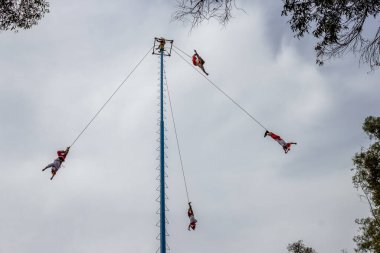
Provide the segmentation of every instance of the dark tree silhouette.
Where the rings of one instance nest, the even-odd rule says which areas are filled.
[[[380,66],[380,27],[376,21],[377,16],[380,11],[380,0],[283,0],[284,5],[282,15],[291,17],[289,21],[292,30],[297,38],[301,38],[307,33],[312,32],[313,36],[321,40],[315,45],[316,57],[316,63],[322,65],[325,60],[334,57],[339,57],[348,52],[360,55],[360,61],[369,65],[371,69]]]
[[[372,70],[380,65],[380,28],[377,17],[380,11],[380,0],[282,0],[283,4],[282,16],[290,16],[289,24],[296,37],[300,38],[310,33],[320,41],[315,45],[316,57],[316,63],[322,65],[324,61],[332,58],[339,57],[351,52],[360,56],[359,62],[368,64]],[[237,9],[235,0],[177,0],[177,9],[173,15],[173,19],[191,23],[192,28],[202,23],[202,22],[213,18],[219,21],[222,25],[226,25],[230,21],[232,10]]]
[[[177,9],[174,14],[173,17],[174,20],[179,20],[185,22],[190,22],[192,27],[194,27],[202,23],[203,21],[211,19],[216,19],[220,24],[226,25],[230,20],[232,16],[231,11],[236,7],[235,0],[177,0]]]
[[[28,29],[37,24],[40,19],[47,13],[49,12],[49,3],[44,0],[0,0],[0,30],[10,30],[17,31],[20,29]]]
[[[353,238],[357,245],[355,251],[365,253],[369,252],[380,253],[380,183],[380,117],[374,117],[367,117],[363,125],[363,129],[370,139],[374,140],[374,143],[367,149],[363,149],[353,157],[354,166],[353,170],[355,173],[353,177],[353,182],[355,187],[363,191],[365,199],[368,202],[372,217],[369,217],[361,219],[356,219],[356,223],[361,226],[359,228],[360,234]]]
[[[302,240],[299,240],[299,241],[292,243],[287,246],[287,249],[289,253],[316,253],[316,252],[313,248],[305,246]]]

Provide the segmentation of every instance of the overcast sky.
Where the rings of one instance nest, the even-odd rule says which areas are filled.
[[[53,181],[49,180],[49,171],[42,173],[41,169],[56,158],[56,150],[69,146],[91,118],[153,44],[153,38],[160,36],[174,40],[175,45],[190,55],[195,48],[206,61],[205,67],[210,74],[209,78],[236,100],[266,127],[282,136],[285,140],[298,142],[286,156],[278,144],[269,138],[263,138],[264,130],[249,118],[176,55],[164,60],[190,196],[199,223],[196,231],[188,232],[187,199],[170,114],[167,108],[168,217],[168,242],[171,252],[262,252],[271,253],[286,252],[287,244],[301,239],[319,252],[339,252],[342,248],[354,253],[353,239],[358,229],[354,219],[370,215],[367,204],[361,200],[351,181],[352,156],[370,143],[360,127],[367,115],[379,116],[380,101],[379,72],[368,73],[368,66],[358,64],[358,59],[351,55],[328,62],[322,67],[315,66],[314,38],[294,39],[284,17],[280,17],[282,4],[281,0],[259,1],[237,1],[246,12],[234,11],[232,21],[224,28],[213,21],[204,23],[190,32],[190,27],[170,20],[175,8],[175,1],[113,1],[50,1],[50,13],[35,27],[26,31],[0,33],[0,215],[0,252],[23,253],[53,252],[57,253],[154,252],[159,248],[157,220],[158,172],[157,129],[159,59],[155,56],[149,55],[104,110],[72,148],[67,160]]]

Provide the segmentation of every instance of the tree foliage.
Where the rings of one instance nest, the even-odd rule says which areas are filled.
[[[380,11],[380,0],[283,0],[284,4],[283,8],[282,15],[290,16],[289,22],[292,30],[297,38],[303,37],[307,33],[312,32],[313,36],[320,39],[315,48],[317,58],[316,60],[317,64],[323,64],[324,60],[333,57],[339,57],[343,55],[347,52],[352,52],[360,55],[360,61],[368,64],[372,69],[380,65],[380,26],[375,21]],[[374,34],[369,30],[376,28]]]
[[[367,117],[363,125],[364,132],[374,141],[368,149],[363,149],[353,157],[354,169],[353,184],[358,189],[362,190],[366,199],[368,202],[372,216],[365,218],[356,220],[356,222],[359,226],[360,235],[353,238],[357,245],[356,252],[366,253],[367,252],[371,252],[380,253],[380,183],[380,117],[374,117]]]
[[[349,52],[360,55],[360,62],[368,64],[372,70],[373,69],[380,66],[380,27],[376,19],[380,11],[380,0],[283,0],[283,6],[282,15],[290,17],[289,23],[292,30],[297,38],[301,38],[306,34],[312,33],[319,40],[315,46],[316,56],[316,63],[322,65],[324,61],[334,57],[340,57]],[[232,17],[231,13],[236,8],[236,0],[177,0],[177,9],[173,15],[173,19],[192,23],[192,28],[211,18],[217,19],[222,25],[226,25]]]
[[[288,252],[293,253],[316,253],[316,252],[313,248],[305,246],[302,240],[299,240],[299,241],[289,244],[287,247]]]
[[[379,225],[375,220],[374,218],[369,217],[367,218],[361,219],[357,219],[355,222],[360,225],[359,230],[361,234],[357,236],[354,237],[354,241],[358,247],[354,250],[359,253],[369,253],[367,252],[379,253],[380,251],[380,232]]]
[[[28,29],[37,24],[40,19],[47,13],[49,12],[49,3],[44,0],[0,0],[0,30],[12,30],[16,31],[20,29]]]
[[[173,19],[191,23],[192,27],[194,27],[202,23],[203,21],[211,19],[216,19],[220,23],[224,25],[228,23],[232,16],[231,11],[236,7],[235,0],[177,0],[177,9],[173,15]]]

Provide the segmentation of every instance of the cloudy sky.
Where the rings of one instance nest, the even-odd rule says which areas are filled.
[[[0,33],[0,214],[0,252],[25,253],[54,252],[58,253],[155,252],[159,246],[157,222],[157,149],[158,58],[149,54],[133,75],[73,147],[64,166],[53,181],[41,169],[57,157],[55,151],[70,145],[90,119],[152,45],[155,35],[175,40],[175,45],[189,54],[195,49],[204,57],[210,78],[259,120],[265,127],[298,144],[286,156],[278,144],[268,138],[263,138],[264,130],[249,118],[175,54],[166,60],[165,66],[191,200],[199,223],[196,231],[188,232],[187,202],[171,116],[167,113],[168,213],[168,242],[171,252],[262,252],[271,253],[286,252],[287,244],[301,239],[319,252],[339,252],[343,249],[353,252],[352,238],[358,233],[354,219],[369,215],[368,207],[352,186],[351,157],[370,142],[360,128],[366,116],[379,116],[379,72],[368,73],[369,69],[352,56],[330,61],[323,67],[316,66],[312,38],[294,39],[284,17],[280,16],[282,4],[280,0],[262,1],[237,1],[246,12],[236,11],[230,24],[225,29],[212,20],[189,32],[191,27],[170,20],[175,8],[175,1],[113,1],[51,1],[50,13],[32,30]]]

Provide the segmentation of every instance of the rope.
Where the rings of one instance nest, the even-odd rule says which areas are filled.
[[[107,100],[100,108],[95,114],[89,122],[75,139],[70,146],[71,148],[81,136],[87,129],[95,119],[110,101],[113,97],[126,82],[132,74],[142,62],[146,57],[152,48],[151,46],[148,51],[143,57],[135,66],[132,70],[127,76],[121,83],[117,88]]]
[[[190,58],[192,58],[192,56],[191,56],[179,48],[177,47],[173,44],[173,47],[177,49],[182,52],[182,53],[186,55]]]
[[[173,109],[172,106],[169,89],[167,82],[166,76],[166,72],[164,70],[164,75],[165,83],[167,87],[167,90],[169,102],[171,114],[175,132],[177,146],[179,154],[180,162],[183,176],[186,192],[188,203],[190,202],[188,190],[184,169],[183,163],[180,146],[175,122]]]
[[[172,50],[179,56],[196,71],[202,76],[213,86],[226,97],[232,102],[242,111],[249,117],[265,130],[267,130],[267,128],[262,124],[251,114],[245,109],[237,102],[223,90],[219,87],[206,76],[201,73],[197,68],[190,63],[181,55],[174,49]],[[179,51],[183,52],[182,50]]]

